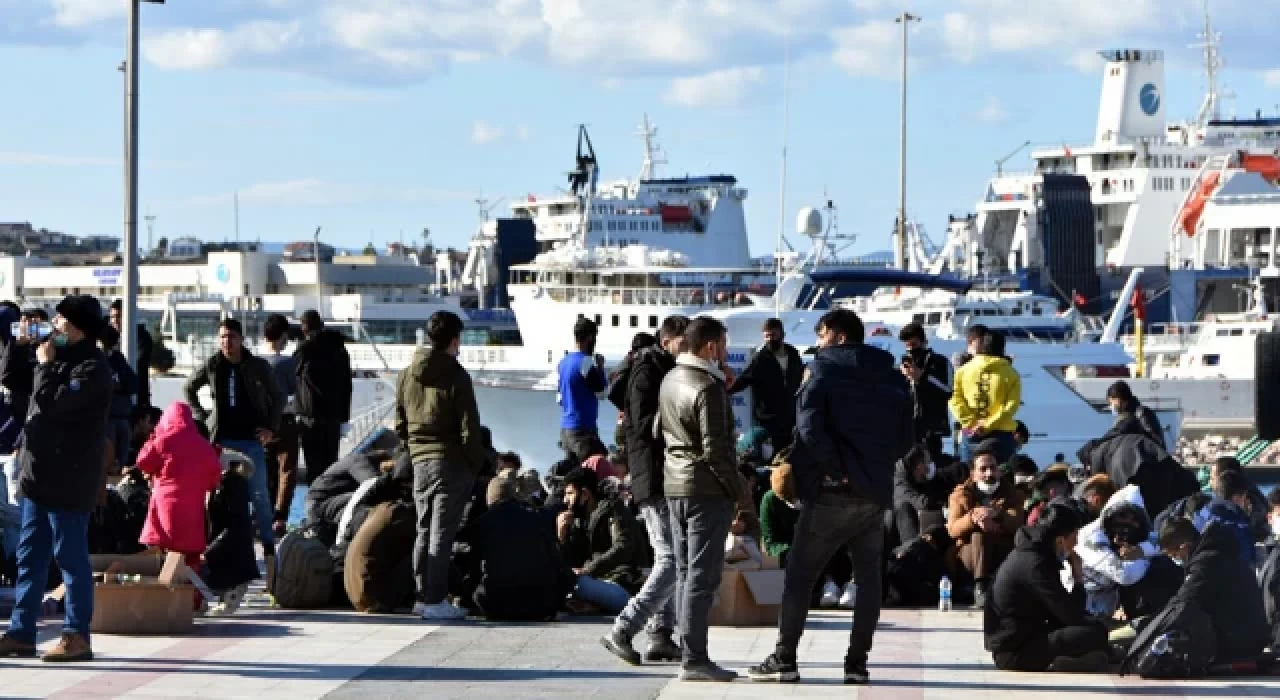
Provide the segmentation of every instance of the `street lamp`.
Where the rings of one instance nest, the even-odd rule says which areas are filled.
[[[131,367],[135,367],[137,358],[136,328],[138,284],[137,223],[138,199],[137,194],[138,170],[138,86],[140,15],[140,3],[163,4],[164,0],[130,0],[127,40],[127,57],[125,68],[127,89],[126,104],[126,126],[125,133],[126,145],[125,210],[123,254],[123,283],[124,289],[121,319],[121,331],[122,351]],[[145,372],[150,368],[140,368]]]
[[[906,269],[907,248],[906,211],[905,212],[906,196],[907,102],[907,75],[908,33],[910,22],[921,22],[921,18],[908,12],[903,12],[894,22],[901,24],[903,29],[902,46],[901,81],[900,149],[900,189],[897,234],[895,242],[895,266],[900,269]]]
[[[318,226],[315,231],[313,237],[313,253],[315,264],[315,291],[317,296],[316,301],[316,310],[324,319],[323,304],[323,298],[321,273],[320,235],[322,227]]]

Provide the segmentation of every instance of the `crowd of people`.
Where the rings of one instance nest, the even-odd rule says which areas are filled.
[[[230,317],[219,324],[219,351],[189,376],[185,400],[160,410],[149,405],[144,368],[131,369],[119,354],[119,314],[104,318],[97,299],[73,295],[58,305],[50,334],[42,337],[37,313],[3,308],[22,323],[16,337],[2,323],[4,405],[17,419],[18,511],[16,528],[5,526],[4,553],[13,563],[18,602],[0,656],[30,656],[51,558],[67,590],[65,632],[48,661],[89,659],[93,592],[89,552],[155,550],[181,553],[208,586],[192,605],[232,613],[258,571],[255,539],[266,557],[267,587],[284,607],[347,605],[364,612],[411,612],[427,620],[551,620],[566,612],[613,617],[603,648],[627,664],[678,662],[683,680],[727,683],[739,675],[714,661],[707,632],[725,568],[782,568],[784,585],[775,650],[746,673],[754,681],[798,682],[798,652],[810,608],[845,607],[854,613],[843,678],[852,685],[869,683],[868,659],[882,606],[970,605],[983,611],[986,647],[998,668],[1013,671],[1102,671],[1121,661],[1145,673],[1202,673],[1211,664],[1268,663],[1263,650],[1280,642],[1280,547],[1257,553],[1280,533],[1280,492],[1265,498],[1231,457],[1216,460],[1203,485],[1167,452],[1158,420],[1120,381],[1108,393],[1115,425],[1077,452],[1078,464],[1038,465],[1021,451],[1031,434],[1017,418],[1022,388],[1000,332],[971,327],[967,352],[949,359],[931,350],[923,327],[908,323],[899,335],[907,351],[899,358],[864,342],[864,324],[851,310],[823,314],[808,365],[775,319],[764,324],[762,343],[739,374],[728,366],[726,326],[710,317],[664,319],[656,335],[638,334],[631,353],[609,374],[596,350],[597,324],[581,317],[572,329],[576,347],[558,365],[559,438],[565,457],[540,473],[494,448],[469,375],[457,359],[464,321],[441,311],[428,322],[428,340],[397,379],[395,423],[363,450],[338,458],[338,437],[350,414],[351,371],[342,339],[310,311],[301,318],[302,341],[292,356],[282,353],[292,331],[283,316],[266,321],[263,357],[249,352],[240,324]],[[303,525],[287,528],[302,452],[309,481]],[[600,401],[608,399],[620,412],[612,450],[598,432]],[[749,388],[754,428],[738,434],[731,396]],[[102,488],[119,466],[118,485]],[[1172,656],[1191,669],[1170,670]]]

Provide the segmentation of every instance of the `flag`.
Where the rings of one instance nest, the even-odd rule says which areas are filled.
[[[1145,321],[1146,316],[1145,311],[1145,296],[1140,285],[1135,285],[1132,298],[1130,302],[1135,320]]]
[[[1074,156],[1070,148],[1064,143],[1063,145],[1065,157],[1070,158]]]
[[[1082,307],[1087,305],[1087,299],[1081,294],[1077,291],[1073,290],[1072,302],[1073,306],[1077,306]]]

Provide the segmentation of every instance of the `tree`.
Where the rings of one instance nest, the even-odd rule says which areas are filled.
[[[372,242],[369,242],[365,247],[362,252],[363,255],[369,256],[373,256],[377,254],[376,248]]]

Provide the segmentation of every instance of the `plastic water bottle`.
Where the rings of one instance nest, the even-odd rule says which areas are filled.
[[[31,338],[38,341],[42,341],[52,334],[54,330],[52,323],[45,321],[31,321],[25,324],[20,321],[11,323],[11,337],[17,337],[23,334],[24,330],[26,335]]]
[[[948,576],[943,576],[940,581],[939,588],[939,611],[946,612],[952,611],[952,583]]]
[[[1153,643],[1151,649],[1151,654],[1155,656],[1162,656],[1169,653],[1171,649],[1169,634],[1166,633],[1156,638]]]

